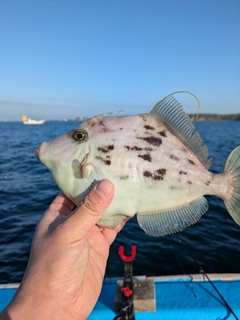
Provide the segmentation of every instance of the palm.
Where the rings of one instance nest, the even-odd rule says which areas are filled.
[[[77,310],[77,314],[89,314],[91,311],[100,293],[105,272],[106,264],[109,254],[109,247],[116,237],[117,233],[122,229],[123,223],[113,230],[111,230],[94,225],[85,237],[73,230],[69,234],[69,227],[66,220],[70,219],[74,205],[67,197],[61,194],[54,201],[51,206],[49,211],[45,215],[40,223],[38,228],[37,237],[49,229],[54,243],[57,236],[59,243],[59,249],[55,247],[53,252],[51,252],[52,258],[54,262],[54,270],[59,270],[52,275],[48,274],[51,279],[51,287],[66,293],[65,294],[66,308]],[[88,303],[83,303],[88,296]],[[44,261],[45,257],[41,257],[41,261]]]

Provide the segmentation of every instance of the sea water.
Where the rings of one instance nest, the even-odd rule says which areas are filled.
[[[50,172],[34,157],[34,149],[39,146],[41,142],[50,140],[77,126],[80,123],[68,122],[47,122],[42,125],[24,125],[19,122],[0,122],[0,283],[20,282],[28,260],[31,243],[36,226],[42,215],[59,191],[52,180]],[[210,209],[196,224],[179,233],[162,237],[153,237],[146,235],[137,223],[136,218],[132,218],[118,235],[110,250],[106,273],[106,277],[123,276],[124,271],[123,264],[118,255],[118,249],[120,245],[125,246],[125,254],[129,256],[132,244],[137,246],[137,254],[133,264],[133,275],[142,275],[155,276],[189,273],[199,273],[199,265],[208,273],[240,273],[240,228],[228,214],[222,201],[216,197],[208,196]],[[196,122],[196,126],[209,150],[209,155],[213,157],[213,164],[210,171],[218,173],[223,171],[226,159],[232,150],[240,144],[240,122]],[[28,160],[11,172],[12,169],[27,158]]]

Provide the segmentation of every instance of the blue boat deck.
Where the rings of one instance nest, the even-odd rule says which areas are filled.
[[[208,280],[202,275],[193,275],[154,277],[155,296],[156,306],[156,311],[152,312],[135,312],[136,320],[140,319],[181,320],[211,320],[240,319],[240,274],[210,274],[209,277],[235,314],[236,317],[231,313],[219,295]],[[114,298],[116,290],[117,279],[113,278],[104,280],[103,287],[100,296],[96,305],[88,320],[109,319],[113,319],[117,313],[114,310]],[[11,300],[19,285],[0,285],[0,310],[2,310]],[[137,279],[144,279],[144,276]]]

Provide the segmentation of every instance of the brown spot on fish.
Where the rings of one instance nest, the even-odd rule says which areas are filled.
[[[144,148],[145,151],[153,151],[153,149],[148,147]]]
[[[210,180],[208,181],[205,183],[203,183],[207,186],[209,186],[210,185],[212,181]]]
[[[187,181],[188,184],[192,184],[192,182],[191,181]]]
[[[105,126],[102,120],[98,123],[102,126]]]
[[[169,155],[169,156],[172,160],[179,161],[180,159],[176,156],[172,154]]]
[[[214,174],[212,174],[212,178],[205,183],[204,184],[208,186],[212,183],[214,182],[214,177],[215,179]]]
[[[152,158],[149,154],[146,154],[142,155],[138,155],[138,157],[142,158],[144,160],[151,162]]]
[[[155,175],[152,176],[154,180],[163,180],[163,176]]]
[[[158,174],[165,175],[166,173],[166,169],[158,169],[157,172]]]
[[[137,146],[133,146],[131,147],[126,145],[123,147],[130,151],[144,151],[142,150],[146,151],[150,151],[148,152],[153,151],[153,149],[149,147],[142,148]]]
[[[111,161],[110,160],[106,160],[101,157],[96,157],[97,160],[101,160],[103,163],[107,165],[111,165]]]
[[[153,174],[149,171],[144,171],[143,175],[146,177],[151,177],[152,175]]]
[[[152,178],[155,180],[163,180],[164,179],[164,175],[166,174],[156,174],[152,175]]]
[[[143,174],[144,176],[148,178],[150,177],[155,180],[163,180],[164,178],[165,173],[166,175],[166,169],[159,169],[157,170],[153,173],[152,173],[149,171],[145,171]]]
[[[123,128],[120,128],[120,130],[123,130]]]
[[[195,165],[195,164],[192,160],[188,160],[190,164]]]
[[[159,138],[152,136],[151,137],[147,137],[141,138],[143,137],[137,137],[137,139],[141,139],[145,141],[154,146],[160,146],[162,144],[162,140]]]
[[[163,137],[167,137],[166,132],[164,129],[163,131],[159,132],[158,133]]]
[[[134,146],[132,147],[124,145],[126,146],[124,146],[127,150],[136,151],[141,151],[144,149],[136,146]]]
[[[155,128],[149,125],[145,125],[144,128],[148,130],[155,130]]]
[[[120,179],[122,180],[126,180],[130,177],[127,175],[123,176],[120,176]]]
[[[188,173],[184,171],[179,171],[179,174],[183,174],[186,175]]]
[[[102,147],[98,147],[97,149],[102,152],[106,153],[114,149],[114,145],[109,145],[105,147],[100,148]]]
[[[105,127],[102,129],[102,132],[114,132],[116,130],[111,130]]]

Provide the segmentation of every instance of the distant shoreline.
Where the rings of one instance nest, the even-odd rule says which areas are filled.
[[[191,121],[240,121],[240,113],[236,114],[208,114],[200,113],[196,120],[196,114],[188,114],[189,118],[190,116]]]
[[[189,117],[191,121],[240,121],[240,113],[236,114],[212,114],[200,113],[196,120],[196,114],[188,114]],[[71,119],[55,120],[46,120],[46,122],[82,122],[87,120],[90,118],[84,117],[78,117],[76,118]],[[15,120],[1,120],[0,118],[0,122],[21,122],[23,121]]]
[[[188,114],[189,118],[190,116],[191,121],[240,121],[240,113],[236,114],[212,114],[200,113],[196,120],[196,114]],[[85,121],[89,118],[83,117],[80,118],[70,119],[65,120],[69,122],[74,121]]]

